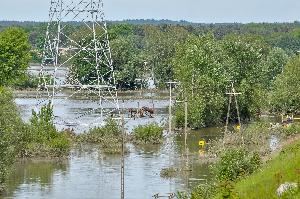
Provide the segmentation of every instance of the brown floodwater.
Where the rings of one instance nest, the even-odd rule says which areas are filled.
[[[69,158],[63,161],[32,160],[17,162],[13,167],[11,174],[8,179],[6,192],[0,196],[3,198],[29,198],[33,199],[48,198],[81,198],[91,199],[95,198],[112,199],[120,198],[120,156],[103,154],[97,145],[86,145],[79,147],[72,148]],[[222,129],[216,128],[207,128],[197,131],[193,131],[189,133],[187,141],[189,154],[188,158],[184,155],[185,151],[183,135],[174,133],[171,135],[165,132],[165,140],[163,144],[154,146],[150,145],[140,146],[135,146],[129,143],[127,145],[129,152],[125,157],[125,198],[132,199],[150,199],[154,194],[158,193],[163,194],[180,191],[187,191],[199,183],[205,183],[212,179],[207,161],[199,153],[198,141],[203,139],[208,140],[215,139],[220,136]],[[54,113],[56,117],[55,123],[58,129],[64,129],[66,124],[58,120],[60,116],[65,116],[76,125],[72,126],[77,133],[82,133],[90,128],[88,122],[98,117],[97,104],[92,101],[71,99],[68,99],[55,104]],[[126,121],[126,128],[129,133],[135,126],[154,122],[164,125],[167,121],[168,116],[167,112],[168,100],[154,100],[156,111],[154,118],[143,118]],[[24,121],[28,121],[31,115],[31,110],[37,101],[33,98],[17,97],[15,101],[19,107]],[[190,172],[178,172],[174,178],[170,179],[165,179],[160,176],[160,171],[165,168],[175,168],[179,170],[184,170],[188,164]],[[145,100],[125,100],[123,104],[123,108],[129,108],[136,107],[138,101],[140,106],[146,105],[150,106],[153,101],[144,99]],[[93,113],[77,121],[74,119],[79,115],[89,109],[96,109]]]

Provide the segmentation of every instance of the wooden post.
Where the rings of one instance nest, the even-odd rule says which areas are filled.
[[[172,87],[173,83],[175,85],[179,83],[174,81],[170,81],[165,83],[169,84],[169,133],[173,132],[172,131]]]
[[[232,81],[231,84],[231,92],[225,94],[229,95],[229,100],[227,116],[226,121],[225,132],[229,131],[228,130],[228,127],[230,112],[232,100],[232,96],[234,97],[236,108],[238,120],[238,130],[240,131],[242,138],[242,143],[244,146],[244,140],[242,132],[241,121],[240,117],[239,108],[237,100],[237,95],[239,95],[242,93],[237,93],[235,90],[233,83]],[[224,140],[223,142],[223,147],[224,145]]]
[[[172,107],[171,109],[172,103],[172,85],[170,82],[169,89],[169,132],[171,135],[172,127]]]
[[[122,136],[121,153],[121,199],[124,199],[125,197],[125,184],[124,180],[125,168],[125,162],[124,158],[125,154],[124,153],[125,149],[124,151],[125,140],[124,135],[125,137],[125,120],[124,115],[123,113],[121,118],[122,126]]]
[[[228,110],[226,119],[225,132],[226,134],[228,130],[228,128],[229,120],[231,107],[232,97],[233,96],[229,95],[229,99]]]
[[[187,155],[187,125],[188,113],[188,109],[187,105],[188,107],[187,101],[187,97],[185,97],[184,107],[185,113],[185,124],[184,128],[185,138],[185,149]]]

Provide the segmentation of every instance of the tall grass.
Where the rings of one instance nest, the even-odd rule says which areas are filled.
[[[250,199],[265,198],[271,199],[273,198],[277,198],[276,191],[280,184],[286,182],[298,182],[298,186],[299,188],[300,172],[299,174],[300,164],[300,139],[289,146],[282,150],[278,156],[271,160],[256,173],[237,183],[235,187],[235,190],[240,198]],[[289,198],[300,198],[300,190],[285,197]]]

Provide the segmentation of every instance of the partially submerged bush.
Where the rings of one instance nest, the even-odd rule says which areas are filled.
[[[57,131],[53,122],[53,110],[52,106],[49,102],[48,104],[42,107],[39,113],[33,111],[33,115],[30,121],[30,123],[27,127],[24,138],[23,142],[25,143],[25,147],[21,150],[21,157],[37,157],[35,156],[44,157],[60,157],[68,155],[70,147],[70,141],[66,133],[60,132]]]
[[[116,121],[111,118],[109,118],[106,122],[106,124],[102,127],[97,127],[90,130],[89,132],[79,135],[77,141],[80,142],[85,142],[89,143],[100,144],[101,148],[104,153],[111,154],[116,154],[121,153],[122,147],[122,137],[121,130],[118,125]],[[125,153],[127,150],[127,148],[125,148]]]
[[[82,134],[78,136],[78,140],[79,142],[98,143],[102,143],[106,141],[107,140],[117,140],[121,139],[121,131],[116,121],[111,118],[109,118],[104,126],[91,129],[86,133]]]
[[[162,143],[163,137],[163,128],[161,127],[157,124],[151,124],[143,126],[141,125],[137,126],[133,131],[133,141],[136,143],[140,143],[147,144],[145,143],[157,144]]]
[[[250,124],[245,127],[243,131],[239,132],[238,131],[230,132],[226,132],[223,137],[217,140],[212,141],[209,149],[209,153],[213,155],[219,156],[223,151],[225,149],[233,149],[242,146],[248,150],[257,151],[261,155],[265,155],[270,153],[271,151],[269,144],[271,135],[277,133],[275,132],[269,128],[270,124],[263,122],[256,122]]]
[[[13,163],[20,148],[24,147],[23,146],[21,141],[22,137],[22,132],[24,129],[24,125],[18,112],[17,107],[13,100],[13,96],[11,92],[7,89],[0,86],[0,192],[3,191],[6,178],[11,166]]]
[[[160,177],[165,178],[172,178],[176,177],[178,173],[178,169],[174,168],[175,167],[171,167],[169,168],[163,168],[160,172]]]
[[[292,136],[298,134],[300,134],[300,125],[296,123],[293,123],[293,124],[286,126],[280,126],[277,130],[280,134],[281,136],[286,137]]]

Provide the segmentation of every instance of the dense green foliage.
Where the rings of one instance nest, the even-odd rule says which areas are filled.
[[[70,142],[67,135],[65,133],[57,131],[53,123],[54,116],[53,115],[53,109],[50,103],[49,104],[41,108],[40,112],[36,113],[34,110],[32,113],[32,117],[25,133],[26,136],[24,136],[23,142],[25,142],[25,146],[21,152],[21,156],[28,157],[57,157],[64,156],[68,155],[70,147]]]
[[[157,144],[162,142],[163,138],[163,128],[156,124],[150,124],[148,125],[143,126],[141,125],[137,126],[133,131],[133,141],[136,143],[148,143]]]
[[[28,36],[24,30],[19,28],[8,28],[1,32],[0,33],[0,85],[8,85],[18,78],[26,73],[30,59],[30,55],[29,51],[30,49],[30,45],[28,41]]]
[[[298,84],[300,81],[300,56],[297,56],[289,61],[289,62],[284,68],[282,74],[278,75],[276,79],[271,99],[271,106],[274,112],[281,113],[290,113],[294,114],[299,113],[300,109],[300,86],[299,88]]]
[[[228,103],[228,95],[225,93],[230,91],[231,82],[233,81],[236,91],[243,93],[238,98],[241,115],[243,119],[249,119],[265,108],[267,101],[266,94],[271,88],[274,79],[281,71],[287,60],[287,56],[282,50],[268,46],[264,41],[256,37],[231,35],[221,40],[217,40],[211,35],[197,37],[191,37],[184,43],[178,46],[176,52],[173,62],[174,62],[175,77],[181,82],[181,94],[188,97],[189,110],[189,126],[196,128],[204,126],[213,125],[223,121],[226,116]],[[182,124],[183,114],[183,105],[179,105],[177,109],[177,123]],[[231,115],[236,119],[236,112],[233,108]]]
[[[12,165],[18,152],[18,151],[23,145],[19,145],[22,139],[22,133],[24,129],[22,121],[18,113],[17,108],[13,100],[12,93],[4,88],[0,87],[0,192],[4,189],[3,184],[6,180],[6,176],[9,171],[10,166]]]
[[[87,132],[83,134],[79,135],[79,141],[82,141],[92,143],[100,143],[104,142],[107,138],[116,138],[118,141],[121,137],[121,131],[116,121],[110,118],[104,123],[106,123],[104,126],[100,127],[93,128],[91,129]]]
[[[214,169],[216,173],[216,178],[220,181],[235,181],[241,178],[253,173],[260,165],[260,158],[258,154],[254,153],[255,154],[250,154],[250,153],[243,149],[231,149],[227,151],[220,155],[220,158],[218,162],[214,165]]]
[[[109,154],[117,154],[121,153],[122,145],[122,136],[121,131],[118,124],[117,124],[116,120],[112,119],[113,118],[109,118],[105,121],[105,125],[101,127],[98,127],[91,129],[87,132],[83,134],[78,135],[77,138],[77,142],[80,143],[84,142],[88,143],[99,144],[101,148],[102,152]]]
[[[295,53],[298,49],[300,38],[299,30],[300,26],[299,22],[291,23],[285,23],[267,24],[269,23],[256,24],[252,23],[248,24],[195,24],[187,22],[157,21],[145,20],[137,21],[136,20],[123,22],[114,22],[108,23],[108,30],[112,52],[113,64],[116,70],[116,74],[117,84],[119,88],[128,89],[132,89],[139,85],[134,80],[142,77],[146,79],[154,72],[156,84],[160,87],[165,87],[165,81],[174,79],[174,66],[171,61],[174,56],[176,44],[182,43],[190,36],[199,36],[211,33],[217,40],[221,40],[229,35],[233,34],[242,36],[247,35],[258,36],[267,44],[273,47],[278,47],[284,50],[287,54],[291,55]],[[12,22],[2,22],[3,28],[11,24],[24,27],[29,35],[29,40],[33,48],[31,52],[33,62],[40,62],[43,48],[44,38],[46,27],[46,23],[36,23],[26,22],[22,23]],[[94,75],[91,72],[92,66],[85,60],[80,59],[83,55],[81,53],[75,61],[74,73],[78,75],[80,81],[85,82],[93,79]],[[83,34],[87,36],[85,41],[86,45],[92,38],[92,35],[89,36],[85,34],[86,29],[83,24],[76,22],[69,22],[64,29],[65,35],[69,37],[75,37]],[[247,50],[248,46],[237,46],[241,50]],[[147,63],[147,67],[143,67],[145,60]],[[85,67],[75,67],[80,64]],[[62,55],[61,61],[65,60]],[[236,50],[236,48],[231,48],[231,50]],[[272,55],[268,60],[272,59]],[[240,62],[234,62],[239,64]]]

